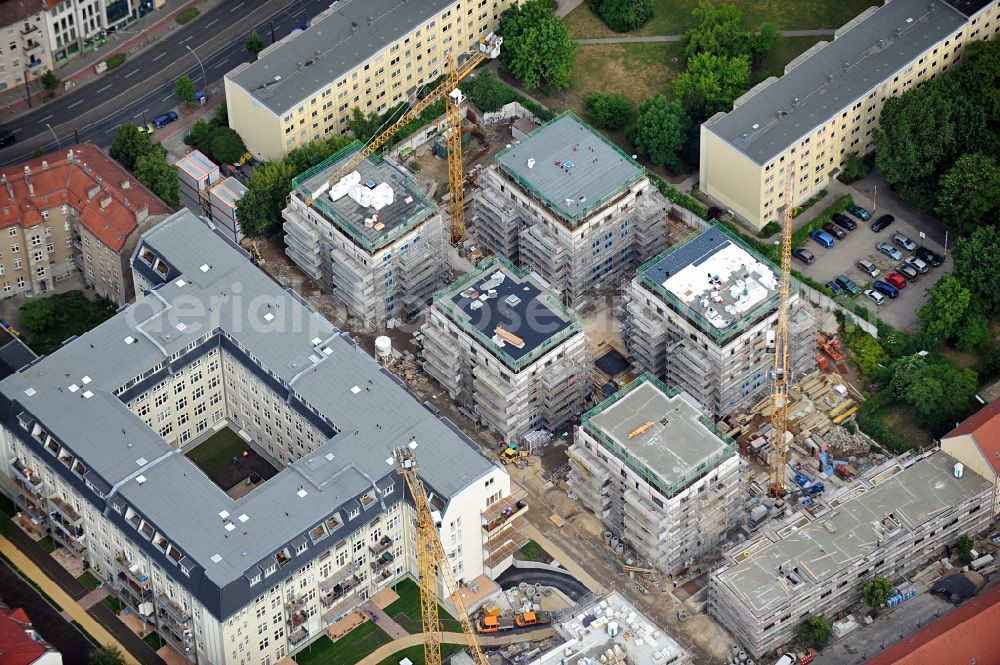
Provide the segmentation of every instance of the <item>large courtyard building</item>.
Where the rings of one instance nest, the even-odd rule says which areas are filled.
[[[976,474],[956,469],[956,461],[946,454],[935,450],[916,457],[894,459],[872,470],[856,483],[827,497],[818,511],[793,513],[787,520],[730,549],[727,563],[710,577],[708,610],[756,659],[794,639],[796,626],[818,613],[832,618],[860,599],[862,584],[881,574],[897,584],[927,562],[943,555],[962,533],[977,534],[989,526],[992,515],[992,485]]]
[[[840,171],[847,154],[864,155],[872,151],[880,113],[886,100],[912,90],[956,65],[969,41],[992,39],[1000,29],[1000,0],[892,0],[868,9],[836,32],[833,41],[819,43],[787,65],[783,77],[767,79],[735,101],[733,111],[716,114],[701,126],[700,189],[756,229],[781,220],[781,210],[787,205],[796,206],[827,186]],[[786,175],[793,162],[796,181],[791,188],[792,201],[784,201]]]
[[[770,387],[770,374],[773,368],[774,339],[780,296],[777,269],[721,226],[710,226],[692,235],[641,267],[626,291],[621,330],[626,347],[638,368],[664,378],[666,384],[679,386],[709,412],[719,417],[755,403]],[[811,306],[793,291],[790,304],[789,333],[792,380],[805,375],[813,366],[816,324]]]
[[[437,293],[423,328],[423,367],[473,419],[486,426],[507,441],[514,441],[533,429],[553,430],[580,414],[591,389],[589,347],[579,319],[536,274],[513,266],[506,259],[495,257]]]
[[[666,574],[677,573],[718,548],[732,528],[739,526],[746,470],[733,441],[722,436],[709,419],[681,390],[668,388],[652,376],[643,375],[586,414],[569,451],[571,466],[569,485],[585,505],[602,519],[608,530],[631,545],[638,555]]]
[[[471,233],[485,253],[504,255],[517,265],[526,266],[538,272],[568,302],[577,306],[606,288],[615,288],[641,263],[666,248],[668,203],[637,163],[571,112],[564,112],[495,156],[495,164],[478,176],[481,188],[473,213],[468,217]]]
[[[281,40],[262,51],[254,62],[241,64],[226,75],[225,86],[230,125],[245,139],[248,150],[260,159],[276,159],[309,142],[329,138],[333,133],[346,134],[353,109],[381,114],[400,103],[412,99],[419,87],[446,73],[448,56],[459,58],[477,49],[478,43],[497,27],[501,13],[518,0],[339,0],[309,22],[308,27]]]
[[[308,275],[319,282],[322,288],[344,304],[349,314],[369,329],[384,325],[389,318],[407,319],[421,311],[430,301],[434,293],[451,278],[445,227],[441,211],[427,196],[404,166],[387,159],[367,158],[334,184],[328,182],[359,148],[356,141],[322,163],[295,178],[287,207],[283,210],[286,253]]]
[[[962,422],[940,440],[942,450],[964,464],[966,468],[980,475],[993,485],[993,513],[1000,516],[1000,399],[996,399]]]
[[[243,252],[185,209],[143,236],[133,258],[138,292],[149,292],[103,324],[0,383],[0,487],[60,544],[85,561],[131,611],[152,624],[167,643],[191,662],[224,665],[270,665],[302,649],[353,608],[407,574],[416,574],[414,512],[392,457],[403,446],[414,452],[432,504],[441,516],[440,534],[452,570],[460,583],[498,573],[511,563],[511,548],[501,549],[526,506],[512,491],[509,477],[450,422],[435,416],[349,338],[253,266]],[[219,436],[228,433],[236,448],[214,449]]]

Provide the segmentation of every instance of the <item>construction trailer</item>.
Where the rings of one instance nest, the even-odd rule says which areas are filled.
[[[665,249],[667,236],[666,220],[669,204],[635,161],[570,112],[564,112],[497,154],[493,165],[479,175],[480,192],[468,223],[470,234],[485,252],[506,255],[513,263],[535,269],[566,301],[577,307],[608,287],[615,287],[644,261]]]
[[[774,329],[778,318],[779,280],[775,267],[723,227],[713,225],[695,233],[640,267],[631,283],[623,290],[622,338],[637,368],[663,378],[667,384],[680,386],[705,409],[718,418],[753,404],[769,391],[774,349]],[[815,366],[814,349],[816,323],[812,308],[796,293],[791,293],[789,327],[791,380],[805,375]]]
[[[742,520],[741,504],[745,487],[746,467],[731,438],[724,437],[693,401],[679,389],[671,389],[647,373],[586,414],[569,451],[571,466],[569,485],[584,504],[603,520],[608,530],[627,541],[639,555],[663,573],[676,574],[712,552],[725,540],[727,532]]]
[[[493,257],[437,293],[422,328],[423,368],[473,418],[494,432],[504,441],[516,441],[527,432],[541,428],[553,431],[581,413],[590,390],[590,350],[578,316],[559,301],[550,286],[535,273],[515,267],[503,257]]]

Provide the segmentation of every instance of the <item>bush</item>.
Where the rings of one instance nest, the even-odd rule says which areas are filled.
[[[114,69],[120,66],[125,62],[126,58],[126,53],[116,53],[108,58],[105,62],[108,70]]]
[[[466,95],[471,103],[480,110],[486,113],[499,111],[506,104],[516,100],[517,95],[498,78],[495,73],[489,70],[482,70],[460,84],[460,88]]]
[[[702,219],[707,219],[708,210],[697,199],[678,190],[672,186],[656,174],[650,171],[646,171],[647,177],[656,184],[660,193],[673,203],[693,213]]]
[[[200,13],[198,9],[192,7],[182,11],[176,16],[175,21],[180,25],[184,25],[199,16]]]
[[[841,172],[836,178],[846,184],[850,184],[867,175],[870,169],[870,165],[868,159],[860,156],[856,153],[851,153],[845,156]]]
[[[782,226],[778,221],[770,221],[756,234],[761,238],[768,238],[782,231]]]
[[[797,247],[804,243],[809,237],[809,234],[813,231],[820,228],[825,224],[831,222],[833,213],[845,211],[848,205],[853,204],[853,200],[850,196],[845,195],[826,208],[812,220],[802,227],[794,231],[792,237],[792,246]],[[825,190],[805,203],[803,209],[808,207],[817,201],[826,194]]]
[[[811,197],[800,206],[793,208],[793,218],[797,217],[806,210],[814,205],[824,198],[827,194],[827,190],[824,189]]]
[[[636,29],[649,21],[653,14],[652,0],[602,0],[598,3],[592,3],[600,6],[595,10],[606,24],[610,28],[616,32],[627,32]]]
[[[606,130],[615,130],[625,126],[632,113],[632,103],[622,95],[593,93],[586,98],[587,106],[586,113],[597,127]]]

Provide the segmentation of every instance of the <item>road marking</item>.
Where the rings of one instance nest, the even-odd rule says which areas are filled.
[[[206,25],[206,28],[211,28],[211,26],[215,24],[218,20],[217,18],[215,19]]]
[[[104,131],[105,134],[109,133],[113,131],[115,131],[119,128],[113,126],[108,128]]]
[[[223,60],[217,63],[215,67],[219,67],[227,63],[231,59],[228,57]]]
[[[24,129],[22,128],[18,128],[10,131],[12,131],[12,133],[17,133],[22,131]]]
[[[192,39],[194,35],[190,35],[177,43],[182,44],[183,44]]]
[[[230,13],[234,12],[243,6],[244,2],[242,0],[241,2],[234,6],[230,9]]]
[[[100,93],[112,87],[111,84],[109,84],[105,86],[97,91],[97,93]]]
[[[162,98],[164,99],[160,100],[164,102],[170,100],[173,96],[172,94]]]
[[[164,53],[160,53],[160,54],[153,58],[153,62],[155,62],[166,55],[165,51]]]
[[[39,120],[39,124],[43,124],[45,121],[50,119],[54,117],[53,114],[51,114]]]
[[[136,70],[134,70],[125,75],[124,78],[128,78],[134,74],[139,72],[140,70],[138,69]]]
[[[69,105],[68,106],[67,108],[73,108],[83,103],[85,100],[82,99]]]
[[[289,15],[290,18],[293,18],[304,12],[305,10],[304,8],[300,8],[297,12],[294,13]]]

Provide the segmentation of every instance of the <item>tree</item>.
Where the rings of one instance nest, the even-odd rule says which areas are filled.
[[[265,43],[254,29],[247,37],[244,43],[246,49],[253,57],[256,61],[259,53],[265,48]]]
[[[222,101],[216,108],[213,114],[211,124],[215,126],[229,126],[228,115],[228,110],[226,101]]]
[[[598,13],[607,25],[616,32],[625,32],[633,30],[645,24],[653,15],[652,0],[602,0]]]
[[[851,152],[846,155],[843,162],[841,172],[838,176],[838,179],[845,184],[850,184],[867,175],[870,169],[867,161],[855,152]]]
[[[165,151],[161,149],[156,149],[138,157],[133,172],[136,178],[151,191],[171,207],[175,208],[179,207],[179,184],[177,176],[178,167],[167,162]]]
[[[832,622],[823,613],[812,617],[796,627],[796,634],[811,646],[818,649],[826,645],[830,638],[832,631]]]
[[[499,29],[504,41],[500,56],[501,63],[505,70],[521,81],[526,88],[540,88],[547,94],[551,94],[557,90],[568,87],[575,63],[574,55],[578,45],[570,36],[564,23],[555,16],[549,3],[539,0],[529,0],[523,4],[511,7],[502,14]]]
[[[978,378],[975,372],[969,369],[961,370],[939,359],[914,354],[897,360],[893,365],[889,388],[894,396],[909,405],[917,423],[926,428],[936,430],[944,424],[964,417],[976,403],[975,397],[978,386]]]
[[[968,237],[959,239],[956,243],[952,254],[954,262],[954,272],[963,285],[971,292],[974,300],[983,306],[985,314],[990,315],[1000,312],[1000,232],[995,226],[981,226],[973,231]]]
[[[314,141],[293,150],[285,157],[285,161],[293,173],[299,174],[319,164],[347,145],[351,141],[344,136],[335,136],[323,141]]]
[[[743,94],[749,87],[751,69],[749,56],[732,57],[701,53],[689,59],[687,70],[673,80],[673,89],[676,97],[682,99],[694,97],[704,101],[703,114],[707,117],[719,111],[728,111],[732,106],[733,101]]]
[[[124,665],[125,661],[122,653],[116,646],[100,646],[90,654],[89,665]]]
[[[647,155],[653,164],[662,165],[673,171],[681,171],[682,164],[679,156],[679,152],[684,143],[688,129],[689,120],[679,102],[669,101],[662,95],[656,95],[640,104],[636,125],[631,133],[631,139],[639,153]]]
[[[774,46],[781,34],[773,23],[767,22],[762,26],[760,31],[755,36],[753,47],[754,54],[759,56],[769,52]]]
[[[219,163],[236,163],[246,152],[246,147],[240,135],[233,129],[226,127],[216,127],[212,132],[210,155],[213,160]]]
[[[52,328],[58,322],[58,316],[56,300],[52,298],[29,300],[21,309],[21,326],[27,330],[42,333]]]
[[[1000,120],[1000,45],[995,41],[976,41],[970,42],[969,48],[964,49],[960,66],[956,73],[970,94],[985,111],[989,119],[994,122]]]
[[[351,117],[348,121],[348,127],[355,137],[364,142],[375,136],[381,127],[383,119],[374,112],[370,112],[366,115],[359,107],[355,107],[352,111]]]
[[[862,330],[850,332],[847,341],[853,360],[865,381],[871,381],[880,367],[888,364],[889,359],[887,353],[875,338]]]
[[[282,210],[292,185],[292,178],[296,175],[291,166],[283,161],[272,161],[264,163],[254,170],[247,186],[247,191],[237,204],[237,215],[245,234],[253,236],[264,236],[276,229],[280,223]]]
[[[50,69],[41,76],[41,83],[48,92],[53,93],[57,90],[61,83],[61,81]]]
[[[863,602],[871,608],[873,613],[877,613],[887,602],[893,593],[894,587],[891,581],[887,578],[877,574],[871,581],[865,583],[862,588],[862,596]]]
[[[957,334],[960,324],[964,319],[971,299],[971,292],[962,285],[958,279],[951,275],[947,275],[930,289],[930,299],[919,309],[917,317],[922,329],[940,342],[952,339]]]
[[[188,145],[206,153],[209,151],[213,134],[213,126],[208,123],[203,119],[198,119],[191,127],[184,141]]]
[[[625,125],[632,113],[632,104],[626,97],[616,94],[607,94],[593,93],[586,98],[587,114],[593,121],[596,126],[602,129],[611,130],[619,129]]]
[[[1000,213],[1000,199],[997,195],[1000,190],[1000,165],[994,156],[976,152],[962,155],[955,163],[941,178],[937,193],[937,213],[947,223],[955,227],[960,234],[969,234],[985,222],[993,222]]]
[[[966,310],[965,315],[959,325],[955,335],[955,343],[958,348],[965,351],[969,351],[982,346],[990,341],[989,320],[983,312],[981,306],[977,303],[972,302]]]
[[[195,85],[188,76],[181,76],[175,83],[173,90],[176,95],[185,103],[193,102],[196,91]]]
[[[467,78],[460,86],[462,90],[467,96],[470,102],[480,110],[487,113],[499,111],[502,107],[516,98],[515,93],[500,80],[493,71],[484,69]]]
[[[126,170],[133,171],[138,157],[153,150],[153,146],[148,134],[139,131],[137,126],[130,124],[126,124],[119,127],[109,151],[110,156],[124,166]]]
[[[971,551],[974,547],[975,544],[973,538],[967,534],[963,534],[959,536],[953,550],[954,554],[960,563],[967,565],[971,560]]]
[[[779,34],[773,24],[765,23],[760,33],[756,35],[745,27],[741,10],[734,4],[713,4],[705,0],[701,0],[692,12],[698,23],[686,33],[684,38],[685,46],[685,57],[689,60],[698,54],[703,53],[726,57],[736,57],[745,56],[749,58],[767,52],[774,44]]]
[[[276,226],[275,220],[271,219],[267,213],[267,196],[260,188],[248,187],[246,191],[236,204],[236,215],[239,220],[241,229],[247,236],[256,237],[262,237],[268,235]]]

